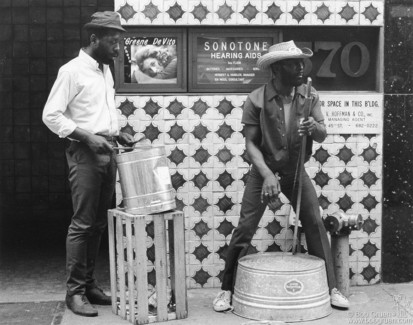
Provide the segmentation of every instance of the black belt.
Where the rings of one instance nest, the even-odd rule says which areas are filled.
[[[102,137],[106,139],[107,141],[112,142],[116,142],[117,140],[117,136],[111,136],[100,134],[95,134]]]

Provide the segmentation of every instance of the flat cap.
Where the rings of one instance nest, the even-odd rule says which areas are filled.
[[[109,11],[105,11],[103,12],[97,12],[91,15],[91,21],[85,24],[84,27],[85,29],[94,28],[102,28],[115,29],[123,32],[127,31],[121,26],[121,22],[119,14],[117,12]]]

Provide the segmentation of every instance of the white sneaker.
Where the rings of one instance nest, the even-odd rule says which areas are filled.
[[[221,291],[214,300],[213,303],[213,307],[215,311],[220,312],[231,310],[232,310],[231,301],[232,294],[231,291]]]
[[[331,292],[331,305],[339,308],[348,309],[349,307],[349,303],[348,299],[338,290],[339,289],[333,288]]]

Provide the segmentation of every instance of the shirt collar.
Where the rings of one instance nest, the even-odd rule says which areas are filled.
[[[99,69],[99,63],[89,55],[82,49],[80,49],[79,54],[79,58],[80,58],[92,68],[100,70]]]
[[[271,79],[267,84],[266,91],[266,96],[267,101],[269,101],[276,97],[280,96],[273,86],[273,83]],[[304,84],[294,88],[293,94],[298,94],[304,97],[306,96]]]

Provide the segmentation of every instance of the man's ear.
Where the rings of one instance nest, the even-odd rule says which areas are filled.
[[[97,38],[96,34],[91,34],[90,37],[90,44],[93,46],[97,46],[98,44],[98,36]]]

